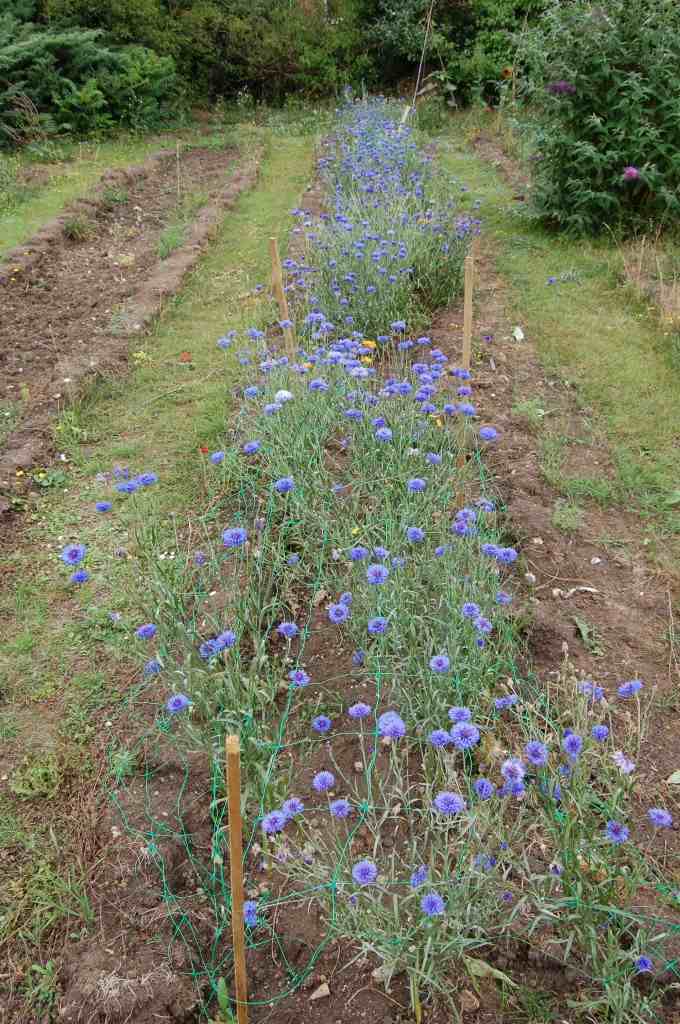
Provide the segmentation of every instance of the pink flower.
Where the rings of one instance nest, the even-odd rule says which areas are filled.
[[[632,165],[624,167],[623,178],[625,182],[635,181],[640,178],[640,172],[638,168]]]

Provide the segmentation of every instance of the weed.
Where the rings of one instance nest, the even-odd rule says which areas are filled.
[[[101,200],[104,206],[111,209],[128,202],[129,198],[129,191],[119,186],[108,186],[104,188],[101,196]]]
[[[63,780],[63,776],[58,757],[53,752],[34,756],[26,757],[19,768],[14,771],[9,784],[11,791],[18,797],[26,800],[54,798],[59,790]]]
[[[15,401],[2,399],[0,402],[0,450],[19,421],[21,413],[22,403]]]
[[[570,502],[558,499],[554,507],[552,517],[552,524],[558,529],[564,532],[575,532],[580,528],[583,522],[583,510],[578,506]]]
[[[160,259],[165,260],[177,249],[181,246],[184,240],[186,232],[186,228],[184,224],[171,224],[162,231],[158,241],[158,250]]]
[[[512,414],[525,421],[532,430],[537,431],[542,427],[544,419],[547,414],[542,402],[539,398],[531,398],[515,403],[512,408]]]
[[[27,1004],[39,1013],[50,1013],[56,1000],[58,992],[57,979],[58,971],[54,961],[49,960],[43,965],[34,963],[29,968],[23,985],[23,989]]]
[[[605,652],[603,637],[595,627],[579,616],[573,616],[573,621],[576,627],[577,632],[586,650],[595,657],[600,657],[604,656]]]
[[[83,215],[75,214],[64,219],[62,229],[65,238],[75,242],[82,242],[91,238],[94,232],[94,225],[88,218]]]

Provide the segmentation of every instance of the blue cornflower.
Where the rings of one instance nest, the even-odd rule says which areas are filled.
[[[255,927],[257,924],[257,900],[246,900],[243,905],[244,919],[244,923],[249,927]]]
[[[393,332],[397,333],[401,333],[405,332],[406,328],[406,323],[402,320],[398,320],[391,323],[391,328]]]
[[[183,711],[190,706],[191,702],[187,696],[181,693],[178,693],[169,698],[166,704],[166,710],[173,715]]]
[[[653,962],[649,957],[643,956],[638,956],[634,962],[636,973],[649,973],[653,971]]]
[[[501,562],[505,564],[510,564],[517,560],[518,556],[518,552],[513,548],[507,547],[509,548],[498,548],[496,554],[496,558]]]
[[[526,745],[524,750],[526,758],[530,764],[539,767],[543,766],[547,763],[549,754],[546,745],[536,740],[531,740]]]
[[[314,789],[320,793],[330,790],[335,784],[335,776],[329,771],[321,771],[315,775],[312,784]]]
[[[341,798],[330,803],[329,808],[331,814],[335,817],[341,819],[347,818],[351,812],[351,805],[348,800]]]
[[[473,602],[465,602],[461,609],[462,615],[467,618],[474,619],[480,615],[481,610],[477,604]]]
[[[417,888],[425,882],[428,876],[428,868],[422,864],[412,873],[409,884],[412,889]]]
[[[349,549],[349,558],[353,561],[359,561],[369,557],[369,549],[361,545],[357,545]]]
[[[231,649],[236,644],[237,638],[236,634],[230,630],[225,630],[217,636],[216,640],[222,649],[226,648]]]
[[[152,485],[158,481],[158,477],[156,473],[151,472],[147,472],[139,475],[136,479],[139,485],[145,487]]]
[[[609,734],[609,729],[606,725],[598,724],[592,727],[591,735],[594,740],[598,742],[602,742],[606,740]]]
[[[450,729],[450,735],[454,745],[460,750],[464,750],[469,749],[477,744],[480,738],[480,733],[476,726],[469,722],[458,722]]]
[[[518,696],[514,694],[510,694],[496,699],[494,703],[496,710],[504,710],[517,704],[519,700]]]
[[[344,416],[349,419],[358,422],[362,420],[364,415],[361,409],[351,408],[344,411]]]
[[[352,658],[352,662],[354,666],[360,667],[364,664],[365,658],[365,653],[362,649],[358,649],[353,652]]]
[[[86,582],[90,579],[90,574],[84,569],[80,569],[72,573],[70,577],[70,582],[76,584],[82,584]]]
[[[207,557],[205,553],[201,550],[197,550],[194,554],[193,559],[193,563],[198,567],[205,565],[207,561]]]
[[[360,719],[366,717],[371,714],[372,708],[367,704],[363,702],[358,702],[348,708],[348,716],[354,719]]]
[[[511,784],[516,783],[522,783],[525,775],[525,768],[521,760],[517,758],[510,758],[505,760],[501,766],[501,774],[506,781]]]
[[[491,798],[495,791],[495,785],[485,778],[481,777],[475,781],[474,786],[475,791],[481,800],[486,800]]]
[[[583,745],[583,741],[582,737],[572,732],[565,734],[562,745],[565,752],[571,760],[575,760],[579,757]]]
[[[135,634],[139,639],[151,639],[157,634],[157,626],[151,623],[147,623],[142,625],[136,629]]]
[[[299,554],[295,553],[289,555],[286,561],[286,564],[291,567],[292,567],[298,564],[300,560]]]
[[[331,730],[332,724],[331,719],[325,715],[320,715],[313,719],[312,724],[314,730],[320,733],[325,733]]]
[[[292,477],[284,477],[276,481],[273,488],[279,493],[283,494],[288,493],[293,490],[295,485]]]
[[[420,478],[413,478],[408,480],[407,487],[408,491],[414,493],[420,493],[424,491],[427,487],[427,483],[424,479]]]
[[[671,814],[663,808],[651,808],[647,811],[650,822],[657,828],[671,828],[673,824],[673,820]]]
[[[491,441],[496,440],[498,436],[498,432],[492,427],[481,427],[479,431],[479,435],[482,440],[487,441]]]
[[[388,711],[379,716],[377,727],[379,735],[394,739],[402,738],[406,733],[406,728],[405,724],[399,715],[393,711]]]
[[[302,669],[294,669],[289,672],[288,677],[291,681],[294,687],[300,688],[309,684],[310,678],[308,674]]]
[[[357,863],[352,870],[352,876],[355,882],[360,885],[368,885],[373,883],[377,879],[378,873],[377,866],[371,861],[366,859]]]
[[[380,564],[372,564],[368,566],[366,574],[367,580],[369,584],[376,585],[382,584],[386,582],[389,576],[389,570],[384,566]]]
[[[379,635],[385,633],[388,627],[388,621],[383,617],[376,617],[369,620],[367,625],[368,633],[371,635]]]
[[[420,906],[423,913],[429,917],[443,915],[445,910],[445,905],[444,901],[440,895],[434,892],[431,892],[424,895],[420,902]]]
[[[243,445],[243,449],[244,454],[250,455],[254,454],[258,452],[261,446],[261,442],[256,440],[254,441],[247,442]]]
[[[473,625],[480,633],[489,634],[493,628],[492,623],[481,615],[473,620]]]
[[[100,501],[96,503],[95,508],[98,512],[105,513],[111,510],[112,506],[112,503],[108,501]]]
[[[429,662],[430,669],[435,672],[439,673],[443,673],[448,671],[450,667],[450,660],[446,654],[440,654],[432,657]]]
[[[258,386],[249,386],[244,389],[244,396],[247,398],[254,398],[258,395],[259,391]]]
[[[302,800],[296,797],[290,797],[282,805],[281,811],[285,815],[287,819],[291,819],[303,813],[304,811],[304,804]]]
[[[434,550],[434,555],[439,558],[444,556],[450,549],[450,545],[439,545]]]
[[[264,816],[261,823],[263,832],[268,835],[279,833],[284,829],[288,819],[283,811],[278,810],[274,810]]]
[[[87,549],[83,544],[70,544],[64,548],[60,555],[61,560],[68,565],[77,565],[86,557]]]
[[[512,596],[504,591],[499,591],[496,595],[496,603],[502,606],[509,605],[512,601]]]
[[[159,660],[155,659],[149,659],[144,666],[143,673],[145,677],[148,677],[160,674],[162,670],[162,666]]]
[[[605,835],[608,840],[615,845],[620,845],[627,841],[629,837],[629,829],[623,824],[614,820],[609,820],[606,825],[605,830]]]
[[[643,687],[643,682],[637,678],[624,683],[618,687],[618,694],[623,698],[629,698],[637,694]]]
[[[223,545],[227,548],[235,548],[244,545],[248,538],[247,530],[240,527],[236,527],[234,528],[229,528],[224,530],[222,534]]]
[[[331,622],[335,624],[340,624],[344,622],[349,618],[350,612],[348,605],[341,603],[334,604],[331,604],[328,609],[328,617]]]
[[[436,729],[429,734],[428,739],[432,746],[436,748],[443,748],[450,745],[452,742],[452,738],[446,730],[442,729]]]
[[[129,493],[127,494],[135,493],[139,488],[139,484],[134,480],[130,480],[122,482],[116,485],[116,491],[120,493]]]
[[[472,713],[469,708],[462,706],[457,706],[449,708],[448,712],[448,716],[451,721],[455,723],[468,722],[472,720]]]
[[[396,556],[391,559],[391,564],[392,568],[397,569],[403,568],[406,564],[406,558],[401,556]]]
[[[215,465],[219,465],[224,461],[225,455],[225,451],[216,451],[210,455],[210,461]]]
[[[199,647],[199,653],[200,657],[206,660],[209,660],[215,656],[220,652],[221,648],[215,639],[211,639],[202,643]]]
[[[382,442],[386,442],[391,440],[393,435],[391,429],[387,427],[381,427],[376,430],[374,435],[375,439]]]
[[[277,631],[280,635],[289,640],[294,638],[298,634],[299,630],[296,624],[292,622],[284,621],[277,626]]]
[[[457,794],[446,791],[442,791],[434,798],[433,805],[439,812],[445,815],[452,816],[460,813],[466,809],[466,803],[464,799]]]
[[[432,453],[427,453],[425,457],[427,462],[431,465],[438,465],[442,463],[442,456],[439,454],[430,452]]]
[[[406,529],[406,536],[409,542],[414,543],[418,543],[424,541],[425,533],[420,527],[411,526]]]

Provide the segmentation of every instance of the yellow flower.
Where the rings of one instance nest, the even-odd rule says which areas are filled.
[[[377,343],[370,339],[364,339],[361,344],[365,347],[372,349],[377,349]]]
[[[356,527],[352,529],[351,533],[353,536],[358,534],[360,532],[360,528],[358,527]]]
[[[361,357],[361,362],[368,365],[372,365],[373,361],[372,357],[368,356],[365,356]]]
[[[311,369],[313,365],[311,362],[306,362],[304,363],[303,364],[304,368],[309,369]]]

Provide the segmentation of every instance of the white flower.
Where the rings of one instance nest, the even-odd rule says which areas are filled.
[[[290,392],[281,388],[281,390],[277,391],[275,395],[275,402],[279,403],[283,403],[294,399],[294,395]]]
[[[628,759],[627,759],[622,750],[618,750],[613,753],[612,757],[614,762],[620,770],[622,774],[627,775],[631,774],[635,769],[635,763]]]

